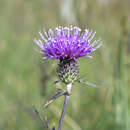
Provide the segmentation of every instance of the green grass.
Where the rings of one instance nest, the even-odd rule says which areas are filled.
[[[60,15],[61,10],[59,1],[57,0],[52,1],[48,0],[26,1],[18,1],[14,0],[10,1],[4,0],[0,0],[0,130],[40,130],[44,129],[41,123],[33,111],[33,106],[37,107],[43,116],[48,119],[51,126],[55,125],[57,126],[63,103],[63,97],[60,98],[55,102],[46,110],[42,109],[42,104],[52,95],[56,92],[56,87],[66,87],[62,84],[55,85],[53,82],[57,79],[55,62],[50,62],[42,63],[42,56],[33,50],[33,46],[36,47],[31,39],[38,36],[38,31],[44,28],[54,27],[60,25],[68,25]],[[98,3],[94,0],[80,2],[75,0],[74,7],[74,11],[76,14],[76,24],[83,28],[91,28],[97,31],[97,38],[100,36],[103,40],[103,47],[94,53],[94,59],[90,59],[84,58],[79,60],[80,70],[80,75],[86,80],[102,86],[104,87],[99,89],[98,88],[86,87],[84,85],[74,84],[72,91],[72,95],[69,102],[63,128],[63,130],[118,130],[130,130],[130,101],[129,103],[130,95],[129,87],[130,81],[128,77],[130,71],[129,66],[130,62],[128,44],[130,42],[128,37],[130,30],[129,19],[127,11],[130,11],[127,1],[123,2],[119,1],[114,3],[110,2],[108,4]]]

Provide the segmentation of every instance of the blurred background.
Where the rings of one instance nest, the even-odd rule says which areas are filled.
[[[62,130],[130,130],[130,87],[129,89],[130,81],[130,58],[130,0],[36,0],[38,1],[30,0],[0,0],[0,130],[46,130],[32,109],[34,105],[40,112],[42,116],[48,120],[51,127],[55,125],[57,127],[61,112],[64,98],[62,97],[58,99],[46,109],[42,107],[46,100],[56,93],[58,87],[65,88],[65,87],[62,83],[54,84],[54,81],[57,80],[57,76],[56,72],[57,62],[53,61],[49,61],[45,63],[42,62],[42,56],[32,48],[37,46],[33,42],[34,37],[39,37],[38,32],[44,28],[46,29],[51,28],[53,29],[57,26],[61,25],[65,26],[74,25],[78,26],[82,29],[87,28],[97,30],[96,38],[101,37],[104,45],[93,54],[94,59],[81,58],[79,61],[80,69],[80,75],[83,79],[104,87],[102,88],[94,88],[75,83],[72,89],[72,94],[68,106],[67,111]]]

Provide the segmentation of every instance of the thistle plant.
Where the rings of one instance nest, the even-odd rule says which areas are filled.
[[[39,40],[35,38],[34,41],[40,48],[40,53],[42,53],[43,57],[43,61],[50,60],[59,60],[59,63],[57,67],[57,73],[60,81],[65,83],[67,87],[66,86],[66,91],[61,90],[44,105],[47,106],[54,100],[60,96],[63,95],[65,96],[64,103],[60,120],[59,119],[59,123],[58,130],[62,130],[61,129],[65,114],[68,101],[70,96],[72,84],[76,81],[79,81],[79,71],[78,58],[85,57],[92,58],[91,54],[96,50],[102,45],[102,42],[100,38],[97,40],[92,41],[96,33],[95,31],[91,30],[85,29],[85,31],[81,31],[80,27],[72,26],[67,27],[59,26],[53,32],[50,28],[47,33],[44,29],[43,32],[39,32],[41,39],[41,41],[39,38]],[[97,85],[87,82],[80,82],[83,83],[88,84],[95,87]],[[44,31],[44,35],[43,33]]]

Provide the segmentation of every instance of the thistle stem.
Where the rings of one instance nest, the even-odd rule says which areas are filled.
[[[65,115],[68,101],[69,99],[69,95],[65,95],[64,102],[64,103],[61,116],[59,121],[58,130],[62,130],[61,129]],[[67,90],[68,94],[70,94],[72,85],[71,83],[67,85]]]

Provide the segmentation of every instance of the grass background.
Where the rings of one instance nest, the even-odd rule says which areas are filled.
[[[88,28],[93,29],[97,31],[96,38],[101,37],[103,41],[103,46],[93,54],[94,59],[83,58],[79,60],[80,70],[80,76],[86,80],[105,87],[98,89],[100,88],[85,87],[84,85],[74,84],[72,90],[72,95],[69,102],[63,128],[63,130],[130,130],[130,90],[129,86],[130,82],[129,76],[130,70],[130,23],[130,7],[129,9],[130,1],[128,0],[82,0],[36,0],[38,1],[30,0],[0,0],[0,130],[41,130],[45,129],[33,111],[32,107],[35,106],[40,112],[49,122],[50,126],[57,126],[61,111],[63,102],[63,97],[59,98],[57,101],[50,105],[47,110],[43,109],[42,105],[49,97],[55,93],[57,87],[66,87],[62,84],[55,85],[54,82],[57,78],[55,61],[51,62],[42,63],[42,56],[34,51],[33,46],[36,47],[33,42],[34,37],[38,37],[38,32],[42,30],[42,28],[54,28],[57,26],[62,25],[66,26],[72,24],[79,26],[83,29]]]

